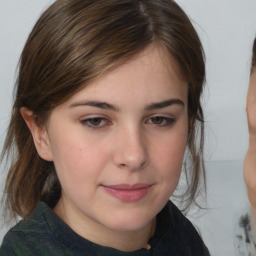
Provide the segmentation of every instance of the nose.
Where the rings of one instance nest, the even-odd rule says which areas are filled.
[[[116,139],[114,143],[118,146],[115,147],[114,160],[115,164],[120,168],[124,168],[128,169],[132,171],[140,170],[144,168],[148,165],[149,161],[148,146],[146,140],[144,135],[143,137],[143,132],[138,129],[131,128],[124,131],[120,132]]]

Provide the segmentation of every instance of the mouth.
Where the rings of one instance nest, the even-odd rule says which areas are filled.
[[[102,185],[102,186],[107,193],[113,197],[118,199],[124,202],[134,202],[138,201],[142,199],[148,194],[151,189],[153,185],[151,184],[135,184],[131,185],[127,184],[118,184],[116,185]]]

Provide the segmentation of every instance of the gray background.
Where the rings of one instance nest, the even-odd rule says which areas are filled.
[[[203,100],[206,123],[206,145],[205,150],[207,173],[208,188],[206,205],[208,210],[190,211],[189,216],[193,222],[199,229],[212,255],[221,256],[232,256],[238,253],[234,241],[238,219],[241,214],[248,209],[248,205],[242,172],[243,166],[243,160],[246,150],[248,137],[247,132],[245,108],[246,91],[249,77],[251,46],[256,33],[256,0],[177,0],[190,17],[200,36],[205,50],[207,62],[207,82]],[[28,34],[41,12],[52,1],[46,0],[0,0],[0,146],[2,146],[8,122],[12,99],[12,90],[14,83],[18,59]],[[0,196],[2,192],[6,172],[1,166],[0,181]],[[6,228],[2,227],[0,231],[0,244]]]

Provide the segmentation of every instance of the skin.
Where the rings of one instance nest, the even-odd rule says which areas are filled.
[[[244,173],[245,181],[247,186],[249,202],[250,202],[253,216],[254,225],[256,228],[256,171],[256,117],[256,70],[254,69],[250,78],[250,80],[247,97],[247,107],[246,107],[248,123],[249,135],[249,147],[245,158],[244,165]]]
[[[47,161],[53,161],[62,187],[62,195],[54,211],[62,219],[79,235],[98,244],[115,248],[124,251],[131,251],[143,248],[149,248],[147,244],[155,229],[155,217],[163,208],[174,191],[179,180],[188,134],[187,91],[187,83],[180,74],[179,67],[173,57],[169,56],[159,45],[153,44],[125,63],[103,75],[53,110],[45,126],[38,128],[33,119],[33,112],[23,107],[21,112],[32,133],[37,150],[40,156]],[[111,194],[106,188],[113,185],[124,184],[131,185],[145,183],[149,188],[141,198],[134,200],[133,195],[128,197],[128,201],[122,200]]]

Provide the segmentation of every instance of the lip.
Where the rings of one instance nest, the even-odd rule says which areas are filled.
[[[151,184],[145,184],[139,183],[137,184],[132,184],[134,185],[126,184],[106,185],[102,185],[102,186],[107,193],[113,197],[118,199],[124,202],[134,202],[138,201],[142,199],[148,194],[151,189],[153,185]]]

